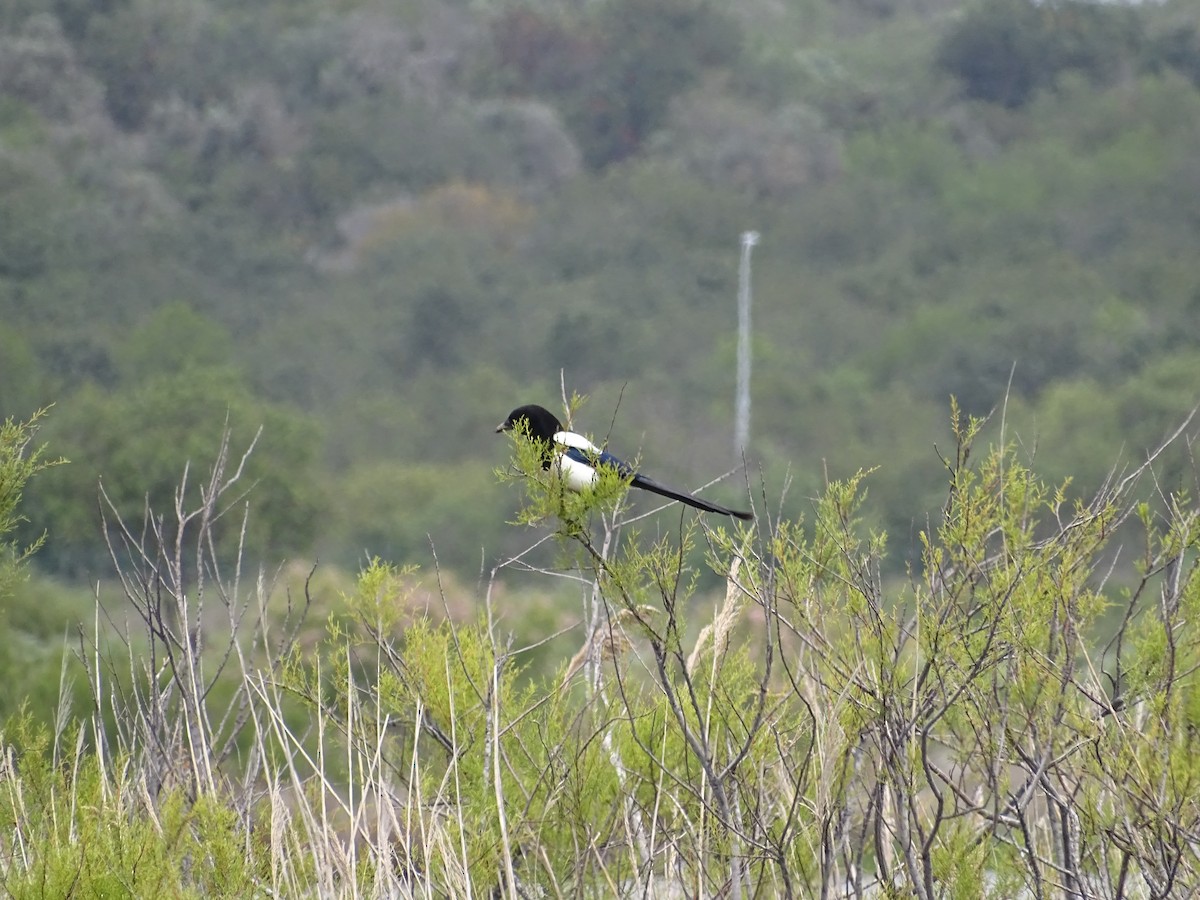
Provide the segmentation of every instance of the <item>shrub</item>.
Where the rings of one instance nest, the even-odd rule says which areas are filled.
[[[526,676],[520,622],[501,619],[492,592],[507,571],[530,568],[533,548],[494,568],[477,618],[461,623],[412,618],[412,571],[372,560],[318,642],[273,600],[267,582],[248,588],[215,564],[212,510],[232,484],[218,463],[198,515],[181,510],[197,558],[166,555],[157,536],[123,533],[121,581],[143,636],[124,638],[164,665],[131,664],[119,691],[100,691],[117,661],[97,645],[87,667],[97,702],[115,715],[49,736],[19,725],[9,728],[0,757],[0,817],[13,850],[0,855],[0,878],[19,894],[49,884],[85,895],[119,889],[202,896],[246,893],[401,896],[536,895],[804,895],[835,891],[934,898],[1061,894],[1182,896],[1200,888],[1200,873],[1187,838],[1200,824],[1196,795],[1200,636],[1188,626],[1200,606],[1200,513],[1187,493],[1138,498],[1132,490],[1153,460],[1079,504],[1035,476],[1006,443],[978,449],[983,420],[961,418],[955,406],[944,509],[922,534],[923,556],[905,579],[884,578],[887,536],[863,526],[866,473],[826,485],[808,522],[769,520],[731,533],[684,512],[678,527],[649,540],[622,516],[626,484],[613,472],[583,495],[568,492],[521,435],[507,479],[525,487],[519,522],[550,527],[561,563],[532,572],[575,579],[584,615],[576,652],[551,679]],[[1146,534],[1132,582],[1120,592],[1108,584],[1112,535],[1134,523]],[[701,595],[701,567],[724,578],[723,594]],[[221,678],[235,685],[228,710],[215,703]],[[206,598],[229,617],[199,614]],[[695,544],[707,548],[704,566],[691,564]]]

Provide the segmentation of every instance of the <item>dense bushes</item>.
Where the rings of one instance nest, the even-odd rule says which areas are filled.
[[[524,488],[519,521],[550,529],[557,561],[543,567],[533,544],[492,571],[477,593],[483,610],[447,619],[448,596],[419,597],[414,571],[371,559],[340,601],[313,575],[287,589],[222,565],[217,549],[241,522],[216,515],[240,489],[226,446],[216,457],[206,493],[166,514],[187,534],[181,544],[114,524],[123,598],[100,600],[99,629],[80,644],[92,711],[63,709],[52,732],[24,718],[10,720],[0,742],[0,824],[11,851],[0,855],[0,876],[15,895],[59,889],[240,897],[250,893],[393,896],[712,894],[806,896],[823,892],[896,892],[923,898],[1078,892],[1105,898],[1183,895],[1200,888],[1200,871],[1184,837],[1200,825],[1196,795],[1200,638],[1190,626],[1200,603],[1197,515],[1189,493],[1167,493],[1150,463],[1077,504],[1034,474],[1008,441],[984,447],[984,423],[953,414],[941,512],[920,530],[920,558],[905,577],[888,577],[889,538],[862,521],[867,474],[827,484],[804,522],[759,512],[758,524],[731,533],[685,515],[678,530],[655,538],[639,532],[624,508],[625,486],[614,473],[585,495],[566,492],[523,438],[504,480]],[[504,600],[506,584],[559,583],[567,576],[582,608],[563,639],[531,614],[528,588]],[[1110,582],[1116,540],[1138,547],[1135,578],[1121,587]],[[309,608],[330,614],[323,627],[308,623]]]

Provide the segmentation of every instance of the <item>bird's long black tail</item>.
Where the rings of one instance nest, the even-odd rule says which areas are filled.
[[[676,491],[640,474],[635,474],[632,479],[631,485],[683,503],[692,507],[706,511],[730,516],[743,520],[753,520],[753,514],[748,512],[733,510],[688,494]]]

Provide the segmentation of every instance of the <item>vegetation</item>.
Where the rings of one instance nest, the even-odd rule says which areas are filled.
[[[221,446],[198,505],[176,509],[177,542],[162,528],[138,535],[116,517],[111,545],[124,595],[120,606],[141,625],[107,647],[97,634],[80,656],[96,711],[88,718],[59,717],[52,734],[26,717],[12,720],[0,748],[0,814],[5,842],[0,878],[13,896],[171,893],[180,896],[464,896],[819,895],[1164,897],[1200,888],[1196,754],[1200,641],[1190,624],[1200,600],[1197,513],[1186,495],[1158,495],[1159,514],[1134,492],[1151,463],[1110,484],[1087,503],[1071,503],[1022,464],[1010,446],[975,447],[984,424],[956,414],[944,513],[922,532],[922,571],[888,581],[887,536],[866,527],[859,512],[869,473],[828,485],[807,523],[785,520],[732,532],[691,524],[656,540],[639,535],[615,473],[586,495],[566,493],[522,436],[508,477],[525,485],[524,522],[547,522],[585,602],[581,646],[548,677],[523,675],[537,647],[515,645],[491,602],[503,565],[483,593],[484,612],[462,623],[411,606],[414,572],[373,560],[322,631],[304,625],[313,582],[284,604],[271,585],[218,562],[222,529],[245,534],[244,523],[217,515],[245,470]],[[1138,521],[1145,541],[1135,586],[1112,592],[1110,542],[1125,521]],[[696,591],[700,572],[687,561],[697,541],[726,589],[714,604]]]
[[[451,3],[11,0],[0,14],[0,615],[2,885],[11,894],[535,894],[685,893],[1171,896],[1195,890],[1195,483],[1192,412],[1200,395],[1200,34],[1191,0],[1130,5],[1064,0],[749,0],[732,8],[702,0]],[[683,514],[629,510],[615,481],[586,497],[563,496],[530,462],[491,431],[508,408],[576,390],[592,398],[579,423],[637,449],[664,480],[755,502],[756,530],[725,534]],[[751,227],[763,235],[754,257],[753,452],[744,471],[731,449],[738,237]]]

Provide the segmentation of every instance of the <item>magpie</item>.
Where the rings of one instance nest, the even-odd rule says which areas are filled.
[[[726,515],[744,520],[753,520],[753,515],[748,512],[733,510],[665,486],[638,472],[629,464],[597,446],[580,434],[563,430],[563,426],[553,413],[539,405],[525,405],[514,409],[496,429],[497,433],[514,430],[522,422],[529,437],[541,446],[543,470],[555,465],[565,484],[570,490],[579,491],[594,485],[598,479],[597,466],[610,467],[634,486],[705,511]]]

